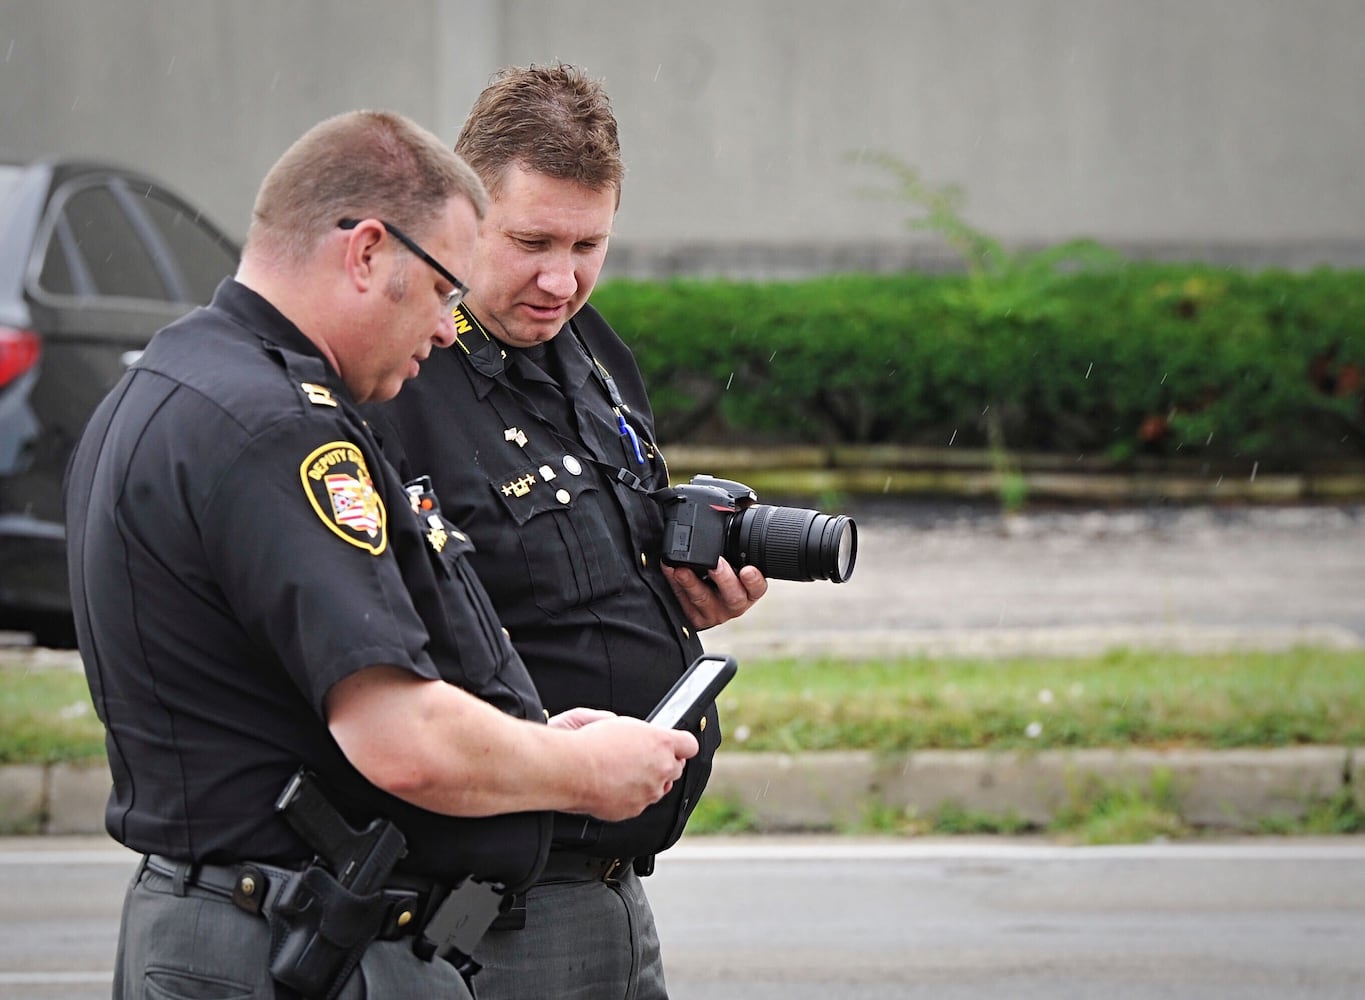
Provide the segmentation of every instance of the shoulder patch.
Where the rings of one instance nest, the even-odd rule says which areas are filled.
[[[301,480],[310,503],[324,524],[340,538],[375,555],[382,554],[387,544],[385,508],[368,470],[363,451],[353,443],[335,440],[312,451],[300,464]]]

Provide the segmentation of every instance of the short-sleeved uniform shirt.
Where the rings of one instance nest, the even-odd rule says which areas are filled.
[[[419,512],[375,442],[341,380],[312,343],[265,299],[229,278],[209,305],[162,330],[93,415],[72,460],[66,492],[71,583],[79,641],[96,708],[105,724],[114,786],[105,817],[111,835],[135,850],[203,862],[299,860],[311,854],[272,807],[290,775],[303,764],[318,773],[355,826],[382,815],[395,820],[410,841],[405,868],[443,878],[473,873],[515,885],[533,876],[548,849],[550,820],[543,812],[472,820],[442,817],[407,804],[371,786],[344,758],[324,724],[323,701],[332,684],[369,665],[385,664],[460,685],[512,715],[544,722],[541,701],[467,560],[469,540],[436,509]]]
[[[637,364],[627,347],[596,311],[586,306],[542,350],[503,349],[463,307],[456,314],[458,345],[432,352],[418,378],[409,381],[394,400],[371,409],[383,446],[400,470],[428,471],[447,514],[469,533],[477,549],[470,558],[551,714],[582,704],[643,718],[703,649],[660,569],[664,514],[648,493],[668,485],[668,471],[654,440],[653,414]],[[564,816],[556,823],[556,844],[608,856],[637,856],[661,851],[676,839],[707,781],[721,732],[713,707],[698,735],[702,749],[670,794],[633,820],[612,824]]]

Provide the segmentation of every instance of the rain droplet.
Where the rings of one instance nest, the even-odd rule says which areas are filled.
[[[1259,462],[1254,462],[1250,477],[1250,481],[1254,482],[1256,478],[1259,464]]]
[[[731,372],[726,386],[727,392],[731,387],[733,380],[734,374],[735,373]]]
[[[957,429],[955,428],[950,438],[949,445],[951,447],[956,438]]]
[[[1093,369],[1093,362],[1091,362],[1088,367],[1085,376],[1085,378],[1087,381]]]
[[[11,39],[8,46],[5,59],[5,62],[9,62],[14,50],[15,43],[14,39]]]
[[[175,64],[176,58],[175,56],[172,56],[166,71],[167,76],[171,75]]]

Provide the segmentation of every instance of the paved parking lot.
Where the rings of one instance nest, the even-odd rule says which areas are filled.
[[[782,652],[821,652],[853,658],[887,651],[948,655],[1005,655],[1022,652],[1088,654],[1121,645],[1194,649],[1281,648],[1298,643],[1343,647],[1365,644],[1365,506],[1039,508],[1006,516],[993,504],[934,501],[861,499],[825,513],[851,513],[858,523],[860,545],[855,573],[848,583],[773,581],[769,595],[744,617],[705,634],[707,648],[745,657]],[[77,664],[73,654],[33,651],[33,663]],[[0,632],[0,644],[14,652],[28,637]]]
[[[848,583],[774,581],[769,595],[744,617],[705,634],[707,647],[744,656],[787,651],[820,651],[849,657],[895,651],[955,655],[1098,652],[1110,646],[1157,646],[1192,649],[1281,648],[1298,643],[1353,647],[1365,642],[1365,506],[1042,508],[1005,516],[994,505],[863,500],[831,513],[852,513],[858,522],[860,543],[856,570]]]

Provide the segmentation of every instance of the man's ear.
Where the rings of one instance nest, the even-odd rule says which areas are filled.
[[[344,259],[344,265],[349,279],[357,291],[367,291],[378,282],[379,257],[378,250],[386,235],[381,223],[372,218],[360,222],[355,228],[345,231],[346,240]]]

